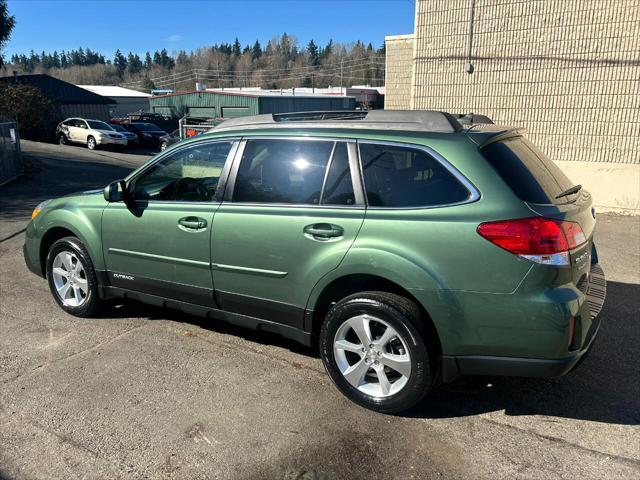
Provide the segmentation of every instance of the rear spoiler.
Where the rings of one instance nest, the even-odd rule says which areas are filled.
[[[479,143],[479,147],[482,148],[493,143],[501,141],[509,138],[520,137],[526,133],[526,128],[521,128],[515,127],[517,128],[511,128],[505,131],[503,131],[495,135],[490,137],[480,144]]]
[[[472,125],[466,132],[467,136],[480,148],[482,148],[493,143],[501,141],[510,138],[520,137],[526,133],[526,128],[501,126],[497,125],[486,126],[480,125]]]
[[[460,123],[464,125],[483,124],[494,124],[493,120],[486,115],[480,114],[469,113],[467,114],[452,114],[458,121]]]

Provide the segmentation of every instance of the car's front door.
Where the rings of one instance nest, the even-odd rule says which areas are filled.
[[[74,141],[81,143],[86,143],[88,137],[89,127],[86,121],[81,119],[75,119],[74,137]]]
[[[223,203],[215,214],[212,236],[212,268],[217,300],[223,309],[302,328],[306,302],[315,283],[326,274],[337,267],[354,241],[363,222],[365,210],[359,181],[355,173],[357,161],[354,142],[346,140],[253,138],[245,140],[238,150]]]
[[[237,142],[226,140],[222,141],[202,141],[190,144],[167,154],[129,181],[127,190],[129,199],[125,202],[110,203],[104,211],[102,225],[103,247],[110,283],[115,286],[197,304],[215,306],[210,265],[210,238],[213,216],[220,203],[215,194],[220,194],[222,169],[235,150]]]

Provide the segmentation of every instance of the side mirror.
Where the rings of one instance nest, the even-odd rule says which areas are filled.
[[[106,201],[111,202],[117,202],[125,200],[126,196],[126,182],[123,180],[118,180],[111,183],[105,187],[104,192],[104,197]]]

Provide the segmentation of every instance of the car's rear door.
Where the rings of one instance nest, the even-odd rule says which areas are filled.
[[[224,181],[223,168],[233,155],[237,142],[232,140],[210,141],[205,140],[186,145],[161,157],[129,182],[128,187],[130,198],[127,202],[110,203],[104,211],[102,223],[103,249],[110,282],[115,286],[196,304],[215,306],[210,265],[210,241],[213,216],[220,203],[219,193]]]
[[[68,139],[73,142],[80,142],[80,136],[79,131],[81,130],[79,126],[81,121],[82,120],[76,119],[72,119],[67,122],[68,128]]]
[[[217,300],[223,309],[300,328],[303,324],[304,310],[310,292],[318,280],[338,266],[357,236],[365,216],[365,208],[358,175],[355,142],[343,139],[315,138],[262,138],[247,138],[238,150],[225,195],[225,200],[215,214],[212,236],[212,270]]]

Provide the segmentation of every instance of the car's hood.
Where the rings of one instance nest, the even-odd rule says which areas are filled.
[[[99,129],[95,129],[93,130],[97,132],[106,135],[115,135],[113,134],[119,135],[123,135],[122,133],[112,130],[105,130]]]
[[[96,188],[98,189],[93,189],[89,190],[70,193],[61,197],[59,197],[53,200],[54,201],[63,199],[67,199],[67,200],[71,197],[88,197],[98,195],[102,195],[104,190],[104,188]]]
[[[51,199],[42,211],[47,210],[61,208],[69,208],[70,206],[82,208],[85,207],[105,206],[107,203],[103,195],[103,188],[98,189],[95,189],[72,193],[59,197]]]

